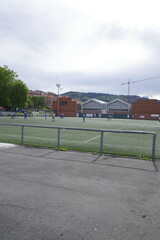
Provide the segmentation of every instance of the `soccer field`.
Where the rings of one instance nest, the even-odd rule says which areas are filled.
[[[102,129],[122,130],[141,131],[154,132],[157,134],[156,145],[156,158],[160,158],[160,123],[157,121],[138,120],[126,119],[114,119],[110,120],[101,118],[86,118],[84,123],[82,118],[63,118],[65,119],[57,118],[53,121],[49,116],[46,120],[44,117],[37,117],[24,119],[23,117],[12,119],[9,117],[0,117],[0,123],[6,123],[23,124],[32,125],[55,126],[79,128]],[[124,133],[104,133],[103,148],[103,153],[110,154],[116,154],[120,155],[133,156],[143,158],[150,158],[152,154],[152,144],[153,136],[151,135],[128,134]],[[62,129],[60,137],[60,148],[63,150],[69,150],[86,151],[98,153],[101,150],[99,149],[100,143],[100,132],[82,131],[74,130],[68,130]],[[46,147],[57,149],[57,143],[58,133],[57,129],[51,129],[24,127],[24,145]],[[4,142],[20,144],[21,142],[21,127],[17,126],[8,126],[0,125],[0,142]]]

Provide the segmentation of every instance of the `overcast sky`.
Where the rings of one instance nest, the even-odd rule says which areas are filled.
[[[0,0],[0,66],[6,65],[17,73],[20,79],[25,82],[29,89],[33,90],[37,90],[51,91],[57,93],[56,83],[61,83],[61,93],[68,91],[100,92],[114,94],[128,94],[128,84],[122,85],[120,84],[130,81],[130,94],[143,96],[147,96],[160,99],[160,12],[160,0]],[[132,83],[132,82],[153,77],[154,79]]]

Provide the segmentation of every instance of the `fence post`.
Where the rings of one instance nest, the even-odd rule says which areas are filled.
[[[58,128],[58,137],[57,148],[59,151],[60,147],[60,130],[62,129]]]
[[[152,152],[152,161],[155,161],[155,157],[156,143],[156,134],[153,134],[153,139]]]
[[[156,135],[154,132],[153,136],[153,140],[152,151],[152,162],[154,167],[157,172],[159,172],[159,169],[156,164],[155,158],[156,144]]]
[[[100,155],[102,155],[103,151],[103,133],[105,132],[101,131],[100,145]]]
[[[22,126],[21,135],[21,145],[25,144],[24,143],[24,126]]]

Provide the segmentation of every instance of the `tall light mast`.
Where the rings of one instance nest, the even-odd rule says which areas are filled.
[[[57,84],[56,85],[58,89],[57,102],[57,116],[59,116],[59,96],[60,84],[59,83]]]

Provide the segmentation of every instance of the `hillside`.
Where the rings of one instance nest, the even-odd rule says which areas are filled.
[[[88,92],[89,93],[82,92],[78,92],[70,91],[68,92],[67,92],[61,95],[63,95],[68,96],[81,101],[84,102],[92,98],[94,98],[102,101],[109,102],[113,100],[118,99],[122,100],[126,102],[128,102],[128,96],[126,95],[118,95],[102,93],[98,93]],[[138,99],[142,97],[135,95],[131,95],[129,101],[130,103],[134,102]]]

